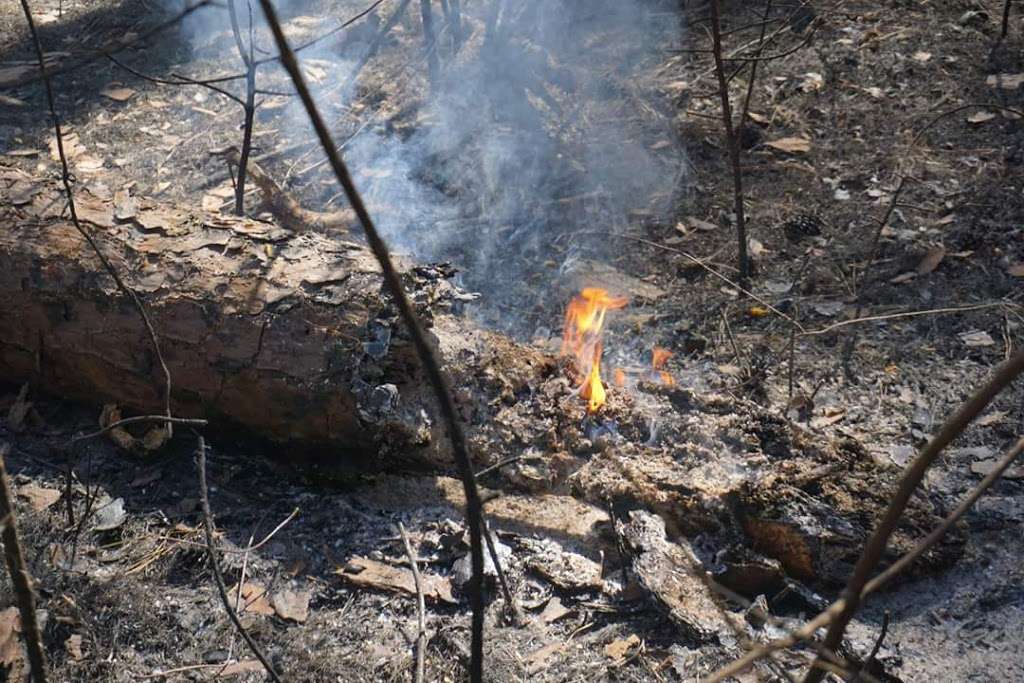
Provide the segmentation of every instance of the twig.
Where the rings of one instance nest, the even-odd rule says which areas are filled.
[[[742,173],[740,165],[739,142],[733,128],[732,115],[727,81],[725,75],[722,52],[720,17],[720,0],[711,0],[710,4],[715,70],[718,79],[722,118],[726,143],[732,168],[738,249],[738,257],[739,283],[746,287],[749,276],[746,229],[743,199]]]
[[[402,285],[385,243],[379,234],[318,110],[279,22],[271,0],[259,0],[280,53],[282,64],[291,77],[325,153],[331,161],[332,169],[362,225],[370,247],[380,265],[386,286],[411,337],[421,364],[439,404],[440,411],[447,427],[454,457],[462,480],[466,502],[466,513],[471,545],[472,584],[470,594],[472,613],[472,643],[469,675],[472,683],[480,683],[483,678],[483,641],[484,619],[483,582],[483,509],[466,441],[449,386]]]
[[[879,634],[869,655],[864,661],[861,669],[850,679],[850,683],[858,683],[871,674],[864,670],[870,668],[874,662],[887,635],[890,619],[890,613],[887,609],[883,615],[882,623]]]
[[[883,587],[938,542],[947,530],[967,512],[973,504],[998,478],[1002,473],[1024,450],[1024,439],[1021,439],[950,515],[934,530],[903,556],[884,571],[864,585],[859,597],[862,600]],[[765,657],[778,650],[789,648],[799,642],[811,639],[819,629],[830,625],[846,607],[845,597],[840,597],[825,610],[798,629],[789,633],[785,636],[755,648],[736,660],[704,679],[704,683],[717,683],[748,669],[754,662]],[[1023,365],[1024,352],[1017,355],[1017,361]],[[1008,364],[1004,364],[1000,372],[1005,371]]]
[[[1019,351],[1015,356],[997,368],[992,378],[952,415],[944,423],[937,434],[906,469],[880,523],[870,537],[860,557],[842,594],[846,603],[830,626],[824,642],[825,646],[833,650],[839,646],[847,625],[858,608],[861,593],[885,551],[889,538],[896,527],[909,500],[933,462],[947,445],[964,431],[973,419],[985,409],[992,400],[1024,370],[1024,351]],[[805,679],[805,683],[820,683],[824,672],[812,668]]]
[[[923,316],[958,313],[997,307],[1010,306],[1008,302],[991,302],[983,304],[920,310],[853,318],[835,323],[819,329],[805,331],[799,336],[819,336],[843,327],[862,323]]]
[[[768,18],[771,12],[772,6],[772,0],[767,0],[761,26],[757,55],[755,55],[758,59],[751,63],[751,71],[738,125],[741,132],[745,126],[754,88],[761,55],[765,42],[765,36],[768,24]]]
[[[431,0],[420,0],[421,18],[423,28],[425,48],[427,55],[429,80],[432,87],[436,87],[439,81],[440,67],[434,36],[433,17],[431,5]]]
[[[239,55],[246,69],[246,97],[243,106],[244,113],[243,136],[235,185],[235,197],[234,212],[236,216],[244,216],[244,201],[248,162],[251,150],[255,114],[256,78],[257,67],[254,56],[254,42],[251,0],[249,6],[249,45],[247,50],[243,40],[237,15],[236,0],[228,0],[228,8],[232,32]]]
[[[342,89],[342,93],[347,93],[358,77],[364,67],[377,52],[385,37],[398,22],[411,0],[401,0],[399,4],[381,27],[365,52],[349,74]]]
[[[203,516],[204,530],[208,559],[222,603],[230,619],[239,633],[248,645],[250,650],[263,666],[272,680],[276,683],[281,683],[282,680],[265,655],[243,626],[231,604],[219,565],[214,543],[214,525],[209,503],[208,488],[206,478],[206,447],[204,438],[199,435],[196,454],[201,506]]]
[[[25,562],[23,549],[18,536],[12,493],[6,471],[4,460],[9,451],[9,444],[0,444],[0,538],[3,542],[7,567],[18,604],[22,630],[27,648],[32,679],[37,683],[46,683],[47,679],[46,655],[43,649],[40,629],[36,614],[35,595],[32,586],[32,581]]]
[[[1013,114],[1017,116],[1024,117],[1024,111],[991,103],[977,102],[965,104],[943,112],[929,120],[927,124],[920,129],[911,142],[911,148],[915,147],[920,140],[927,131],[941,120],[949,116],[968,109],[981,108],[987,108],[996,109],[1003,112]]]
[[[1003,13],[1001,27],[1001,40],[1006,38],[1008,34],[1010,10],[1012,0],[1005,0],[1004,3]]]
[[[165,380],[164,396],[166,418],[171,418],[171,376],[161,351],[156,332],[141,300],[133,289],[129,288],[121,278],[111,263],[102,252],[90,233],[83,228],[78,218],[71,183],[71,176],[63,143],[60,121],[57,113],[53,91],[49,75],[46,68],[43,50],[27,0],[20,0],[21,4],[33,41],[52,119],[62,171],[62,180],[73,225],[88,243],[112,278],[119,289],[130,298],[142,319],[148,333]],[[172,422],[168,419],[165,423],[169,438],[173,434]]]
[[[114,44],[94,51],[77,61],[49,70],[44,74],[27,77],[9,85],[10,88],[25,86],[50,77],[61,75],[78,69],[95,61],[106,58],[115,53],[137,46],[150,46],[152,37],[177,24],[190,14],[202,8],[215,4],[215,0],[200,0],[194,4],[188,5],[172,17],[148,30],[137,35],[134,39],[129,41],[119,40]]]
[[[417,554],[413,550],[404,526],[402,522],[398,522],[398,528],[412,571],[417,600],[418,628],[416,646],[414,683],[423,683],[425,666],[425,653],[427,638],[425,622],[425,602],[421,578],[418,566]]]
[[[207,425],[207,420],[196,418],[188,418],[168,417],[160,415],[148,415],[144,416],[136,416],[122,419],[112,423],[97,431],[74,437],[69,440],[64,447],[70,447],[76,443],[101,436],[117,428],[132,424],[144,422],[158,422],[197,426],[203,426]]]

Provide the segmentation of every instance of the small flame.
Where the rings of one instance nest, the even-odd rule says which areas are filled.
[[[584,379],[580,386],[580,396],[588,400],[588,413],[595,413],[606,401],[606,392],[600,377],[600,361],[603,348],[602,337],[605,317],[608,310],[623,308],[628,303],[625,298],[610,296],[607,291],[599,288],[588,287],[583,289],[580,294],[571,300],[566,311],[563,335],[562,354],[574,356],[577,369]]]
[[[672,376],[664,367],[669,358],[673,357],[673,352],[661,347],[654,347],[652,354],[652,370],[660,380],[662,384],[670,386],[674,385],[675,381]]]

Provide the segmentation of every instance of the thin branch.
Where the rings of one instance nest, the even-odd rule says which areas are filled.
[[[1004,4],[1001,28],[1001,40],[1006,39],[1007,35],[1008,35],[1010,11],[1012,0],[1004,0]]]
[[[425,49],[427,55],[429,80],[432,87],[436,87],[438,83],[440,75],[440,69],[439,60],[435,43],[433,20],[433,14],[431,6],[431,0],[420,0],[421,7],[421,20],[423,29]]]
[[[4,460],[9,451],[9,444],[0,444],[0,538],[3,542],[6,562],[17,602],[21,621],[21,629],[25,639],[32,678],[37,683],[47,683],[47,669],[45,652],[42,645],[41,633],[36,613],[35,596],[32,586],[32,580],[26,565],[23,550],[18,535],[12,493],[5,467]]]
[[[400,0],[400,3],[380,28],[373,40],[360,59],[349,74],[342,88],[342,93],[347,93],[358,77],[364,67],[377,52],[383,41],[391,30],[398,22],[405,11],[411,0]]]
[[[993,484],[1012,461],[1024,451],[1024,438],[1007,454],[992,471],[938,527],[895,563],[865,585],[860,595],[861,600],[876,592],[933,546],[951,526],[962,517],[979,497]],[[746,670],[757,661],[779,650],[790,648],[800,642],[813,639],[818,630],[829,625],[845,607],[846,601],[841,597],[804,625],[782,637],[754,648],[741,657],[703,679],[703,683],[717,683]]]
[[[65,444],[66,448],[79,442],[99,437],[117,428],[132,424],[147,422],[159,422],[195,426],[203,426],[207,425],[207,420],[196,418],[188,418],[170,417],[159,415],[148,415],[144,416],[136,416],[122,419],[114,422],[99,430],[72,438]]]
[[[165,380],[164,393],[165,413],[168,418],[172,418],[171,407],[171,376],[161,351],[159,342],[156,332],[141,300],[135,291],[126,285],[90,233],[84,229],[78,219],[71,182],[71,176],[63,143],[60,121],[57,113],[54,96],[49,74],[46,68],[43,50],[27,0],[20,0],[21,4],[33,41],[47,98],[49,109],[53,122],[58,152],[62,169],[62,180],[73,225],[80,234],[86,240],[118,287],[133,303],[143,321],[151,341]],[[169,419],[165,424],[169,438],[173,434],[172,423]]]
[[[923,316],[958,313],[1011,305],[1006,302],[991,302],[982,304],[911,311],[853,318],[835,323],[822,328],[803,332],[800,336],[817,336],[829,333],[837,329],[852,325],[880,321]]]
[[[830,626],[824,642],[826,647],[835,650],[842,640],[846,627],[859,606],[860,596],[872,573],[884,554],[890,537],[897,525],[908,502],[929,468],[945,447],[964,431],[974,418],[984,410],[994,398],[1024,370],[1024,351],[1019,351],[1016,355],[998,367],[989,382],[979,390],[951,416],[946,420],[938,432],[905,471],[881,521],[869,539],[842,594],[846,603]],[[804,683],[820,683],[824,673],[817,669],[811,669]]]
[[[865,669],[869,669],[875,661],[883,643],[887,635],[890,622],[890,613],[887,609],[883,615],[882,623],[879,634],[869,655],[865,660],[860,670],[850,679],[850,683],[858,683],[871,675]]]
[[[423,683],[425,668],[425,653],[427,638],[425,622],[425,602],[421,578],[418,565],[417,555],[413,549],[403,524],[398,521],[398,528],[412,571],[417,600],[418,627],[416,645],[414,683]]]
[[[380,265],[386,286],[411,337],[424,371],[436,397],[451,443],[453,453],[463,484],[466,501],[466,512],[471,544],[472,585],[470,592],[472,611],[472,644],[469,676],[472,683],[480,683],[483,678],[483,640],[484,618],[483,579],[483,510],[478,487],[473,473],[472,462],[450,388],[402,285],[385,243],[378,232],[361,198],[307,87],[296,58],[285,37],[271,0],[259,0],[280,53],[282,64],[291,77],[325,153],[331,161],[332,169],[362,225],[370,247]]]
[[[746,125],[747,117],[756,81],[757,71],[760,60],[751,63],[751,72],[748,83],[747,91],[744,100],[738,125],[741,132]],[[767,0],[764,13],[764,18],[761,25],[757,56],[759,58],[763,49],[768,22],[768,18],[771,12],[772,6],[772,0]]]
[[[209,503],[208,488],[206,478],[206,447],[204,438],[199,435],[196,454],[201,506],[203,516],[204,530],[208,559],[222,603],[231,621],[248,646],[250,650],[259,661],[275,683],[281,683],[282,680],[266,656],[248,633],[241,623],[235,611],[232,607],[225,583],[219,567],[214,541],[214,525]]]
[[[246,69],[246,96],[243,106],[244,113],[243,136],[235,184],[235,197],[234,212],[236,216],[244,216],[244,199],[249,157],[251,152],[253,131],[255,119],[256,73],[257,66],[254,57],[254,41],[251,3],[249,7],[249,25],[250,33],[248,50],[244,44],[237,15],[236,0],[228,0],[229,17],[233,35],[238,53]]]
[[[711,26],[714,52],[715,70],[718,80],[725,139],[732,168],[738,252],[739,283],[746,287],[749,276],[749,264],[747,252],[746,224],[744,210],[742,176],[739,152],[739,142],[733,128],[732,114],[728,89],[723,63],[720,18],[720,0],[710,0]]]
[[[244,106],[244,101],[235,95],[211,83],[199,80],[195,80],[178,74],[172,74],[173,80],[155,77],[141,72],[134,68],[129,66],[112,55],[107,55],[108,59],[117,66],[124,70],[141,79],[147,81],[162,85],[184,86],[189,85],[205,87],[236,102],[237,103]]]
[[[150,45],[152,37],[177,24],[189,15],[201,8],[218,4],[213,0],[201,0],[196,3],[188,6],[167,20],[140,34],[132,40],[128,41],[120,40],[108,47],[99,49],[74,62],[48,70],[43,74],[27,77],[8,86],[12,88],[31,84],[46,78],[65,74],[83,67],[96,61],[110,57],[110,55],[133,47]],[[36,34],[33,28],[32,33]]]

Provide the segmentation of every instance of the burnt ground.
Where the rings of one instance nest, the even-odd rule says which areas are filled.
[[[1019,117],[1024,89],[999,75],[1024,73],[1024,25],[1015,9],[1007,41],[998,41],[1002,2],[809,2],[809,13],[777,6],[769,34],[780,28],[755,83],[742,159],[755,301],[677,252],[687,252],[735,280],[731,181],[722,140],[702,7],[644,2],[648,22],[613,29],[581,23],[604,87],[580,120],[591,126],[559,130],[562,151],[578,149],[603,111],[661,181],[607,204],[544,202],[524,214],[504,212],[502,258],[528,263],[479,316],[542,346],[557,332],[579,254],[613,265],[608,281],[632,297],[605,345],[627,365],[655,344],[675,352],[667,368],[693,391],[715,390],[795,420],[821,440],[854,440],[877,467],[897,470],[999,361],[1020,345],[1024,138]],[[22,496],[21,525],[41,599],[56,680],[138,680],[184,666],[168,680],[207,680],[219,675],[262,681],[262,673],[224,667],[248,654],[222,613],[202,551],[191,439],[184,434],[160,455],[141,461],[96,441],[74,452],[73,521],[66,502],[38,489],[64,490],[68,459],[51,446],[95,424],[95,410],[33,395],[36,413],[26,422],[8,420],[1,438],[14,446],[7,465]],[[354,483],[312,480],[290,464],[302,454],[208,432],[213,505],[225,547],[244,550],[299,508],[301,512],[258,550],[226,554],[229,584],[244,576],[255,586],[246,623],[291,680],[406,680],[416,611],[413,598],[354,586],[339,575],[355,557],[401,565],[404,555],[393,525],[402,520],[432,572],[446,579],[465,550],[461,522],[444,479],[384,476]],[[531,615],[522,626],[503,623],[499,599],[489,614],[488,664],[494,680],[692,680],[715,669],[727,653],[690,642],[642,598],[618,584],[618,559],[600,555],[604,587],[559,583],[530,569],[543,556],[586,557],[585,539],[551,535],[552,549],[513,525],[500,530],[517,594]],[[1024,614],[1019,555],[1024,500],[1019,471],[992,490],[968,517],[962,554],[941,571],[907,581],[868,602],[851,631],[855,650],[867,653],[886,609],[893,617],[881,659],[887,674],[902,680],[1012,680],[1024,677],[1019,651]],[[157,85],[102,61],[58,78],[58,104],[80,147],[74,150],[77,181],[100,196],[123,188],[169,201],[229,207],[227,171],[210,150],[238,143],[239,107],[205,88]],[[416,22],[408,20],[368,65],[348,107],[335,56],[357,54],[369,34],[353,29],[306,64],[341,138],[369,129],[385,141],[413,141],[418,130],[440,126],[422,106],[427,90]],[[256,124],[257,158],[310,207],[337,205],[336,190],[286,97],[269,97]],[[1018,383],[946,454],[926,479],[927,493],[951,504],[981,478],[976,472],[1023,432],[1024,390]],[[34,2],[47,51],[82,52],[158,21],[158,5],[126,0],[120,3],[68,3],[59,19],[55,2]],[[230,73],[239,67],[223,24],[166,33],[118,57],[139,71],[162,78]],[[28,84],[2,92],[2,163],[39,175],[53,174],[41,89]],[[546,123],[593,91],[569,85],[583,70],[549,36],[526,51],[550,87],[534,88],[531,106]],[[468,636],[466,604],[429,604],[428,678],[457,681]],[[0,9],[2,68],[30,58],[16,5]],[[361,9],[348,2],[292,8],[294,35],[317,36],[323,17],[346,17]],[[761,7],[726,6],[727,50],[756,41]],[[426,177],[424,163],[406,170],[446,197],[481,189],[450,169],[441,180]],[[484,223],[479,210],[458,206],[463,231],[429,256],[458,258],[449,248]],[[909,177],[878,243],[878,258],[867,268],[874,236],[902,175]],[[565,220],[543,240],[516,240],[549,211]],[[82,518],[92,497],[123,500],[125,514]],[[586,196],[595,190],[558,166],[548,180]],[[377,207],[400,227],[410,211],[385,192]],[[661,41],[652,51],[623,45],[653,24]],[[593,169],[626,162],[596,153],[585,164],[609,184],[625,180]],[[598,254],[586,232],[604,232],[614,247]],[[463,252],[469,288],[487,280]],[[812,333],[790,337],[794,324],[764,307],[765,301]],[[267,67],[266,87],[285,88],[283,74]],[[460,159],[439,153],[429,159],[446,170]],[[546,610],[554,597],[570,611],[556,619]],[[402,169],[369,167],[361,181]],[[500,200],[524,204],[533,186]],[[807,659],[798,652],[780,660],[794,669]],[[483,23],[470,12],[468,24],[479,41]],[[560,163],[533,147],[538,166]],[[797,617],[810,606],[789,604],[785,616]],[[734,101],[746,91],[742,73],[734,83]],[[826,330],[830,325],[869,316],[876,319]],[[836,586],[810,586],[830,598]],[[442,62],[462,65],[442,49]]]

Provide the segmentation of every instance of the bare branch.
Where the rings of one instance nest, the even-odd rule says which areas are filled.
[[[60,121],[57,113],[53,91],[46,65],[43,50],[27,0],[20,0],[21,4],[33,41],[47,98],[49,109],[53,122],[58,152],[62,169],[62,180],[73,225],[88,243],[118,287],[132,302],[141,317],[149,336],[165,380],[164,391],[165,415],[171,419],[171,376],[167,365],[162,354],[157,334],[141,300],[135,291],[126,285],[90,233],[85,230],[78,218],[71,183],[71,176],[63,143]],[[173,433],[172,421],[168,420],[166,426],[169,438]]]
[[[36,613],[35,596],[32,586],[32,580],[27,568],[22,547],[18,535],[12,493],[5,467],[4,460],[9,451],[9,444],[0,444],[0,538],[3,542],[6,562],[19,610],[22,631],[25,638],[32,678],[37,683],[47,683],[47,670],[46,659]]]
[[[221,601],[231,621],[248,646],[250,650],[263,666],[272,680],[276,683],[282,683],[282,680],[266,656],[248,633],[241,623],[231,603],[224,580],[219,567],[214,541],[214,525],[209,502],[208,489],[206,478],[206,447],[204,438],[199,435],[196,455],[200,498],[208,559]]]
[[[418,566],[417,554],[413,550],[409,539],[403,524],[398,521],[398,528],[412,571],[417,600],[418,628],[416,646],[414,683],[423,683],[425,668],[425,653],[427,636],[425,622],[425,602],[421,578]]]
[[[480,683],[483,678],[483,639],[484,617],[483,582],[483,510],[478,487],[473,473],[472,462],[450,388],[402,285],[386,244],[380,236],[319,112],[303,77],[296,58],[285,37],[271,0],[259,0],[275,39],[283,66],[290,75],[335,174],[363,227],[371,250],[380,264],[385,283],[410,334],[424,371],[436,397],[447,429],[457,467],[461,476],[466,500],[466,512],[471,544],[472,584],[470,592],[472,611],[472,635],[470,681]]]

